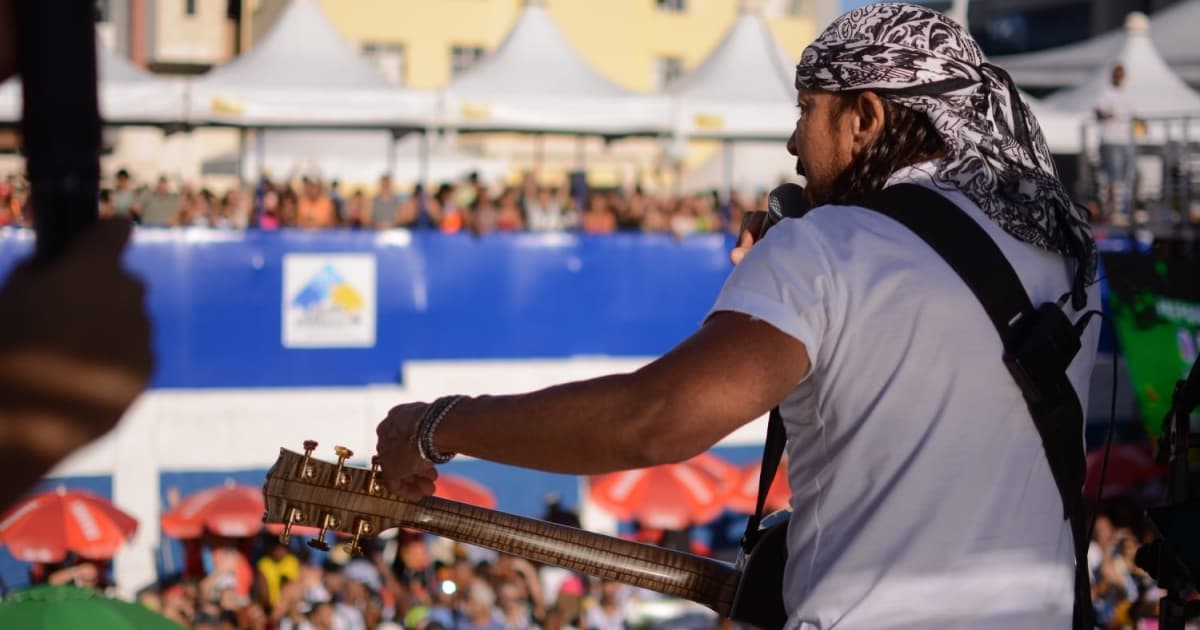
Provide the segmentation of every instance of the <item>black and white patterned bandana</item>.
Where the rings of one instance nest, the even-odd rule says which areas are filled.
[[[957,22],[930,8],[908,3],[871,4],[839,16],[804,52],[796,71],[796,89],[833,91],[870,90],[890,101],[928,115],[948,149],[935,178],[960,190],[1006,232],[1023,241],[1080,261],[1074,285],[1075,308],[1082,308],[1085,286],[1094,280],[1097,262],[1096,245],[1083,209],[1074,204],[1061,183],[1039,125],[1007,72],[986,62],[976,42]]]

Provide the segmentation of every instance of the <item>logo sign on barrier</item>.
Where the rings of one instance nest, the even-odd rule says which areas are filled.
[[[376,338],[377,301],[376,296],[376,257],[372,254],[286,254],[283,259],[282,344],[286,348],[374,347]]]

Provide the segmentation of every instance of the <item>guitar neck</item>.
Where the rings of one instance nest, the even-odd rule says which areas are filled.
[[[394,515],[415,527],[447,538],[480,546],[541,563],[565,568],[698,602],[723,615],[728,613],[736,589],[737,577],[734,568],[723,562],[552,523],[518,516],[434,497],[428,497],[418,503],[398,506]]]
[[[377,522],[415,528],[451,539],[491,549],[530,560],[620,582],[697,602],[727,617],[736,593],[738,572],[727,563],[534,519],[527,518],[430,496],[417,503],[406,502],[387,495],[348,491],[333,486],[331,466],[321,464],[312,480],[301,480],[299,457],[285,452],[282,460],[296,460],[277,464],[268,477],[263,490],[271,506],[279,499],[293,505],[337,507],[334,512],[371,518]],[[366,471],[347,468],[348,487],[366,487]],[[287,512],[281,508],[275,512],[281,515]],[[279,471],[292,471],[285,476]]]

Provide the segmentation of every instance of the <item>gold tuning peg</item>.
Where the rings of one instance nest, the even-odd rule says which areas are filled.
[[[371,465],[370,474],[367,486],[367,490],[369,494],[377,494],[382,490],[378,480],[378,476],[380,472],[380,468],[379,455],[374,455],[371,460]]]
[[[310,463],[312,452],[317,448],[318,444],[315,440],[305,440],[303,444],[304,448],[304,459],[301,469],[303,478],[310,478],[314,476],[315,472]]]
[[[346,459],[352,457],[353,453],[349,448],[342,446],[335,446],[334,450],[338,457],[337,470],[334,479],[334,485],[339,487],[345,485],[348,481],[348,475],[344,474],[344,466]]]
[[[325,540],[328,530],[333,527],[336,527],[337,523],[336,519],[331,514],[325,514],[323,517],[321,527],[317,537],[307,543],[311,547],[319,550],[326,551],[330,551],[330,546]]]
[[[355,529],[352,540],[344,546],[345,551],[355,558],[363,555],[360,543],[362,535],[370,535],[372,527],[365,519],[357,519]]]
[[[283,529],[279,536],[279,540],[281,544],[287,545],[290,540],[290,530],[293,523],[302,519],[299,510],[294,507],[290,507],[288,510]]]

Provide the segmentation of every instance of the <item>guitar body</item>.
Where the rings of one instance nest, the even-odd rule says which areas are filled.
[[[729,614],[730,619],[752,625],[764,630],[782,630],[789,616],[783,601],[783,581],[787,552],[786,546],[787,526],[786,516],[782,521],[763,528],[751,551],[743,560],[743,567]]]

